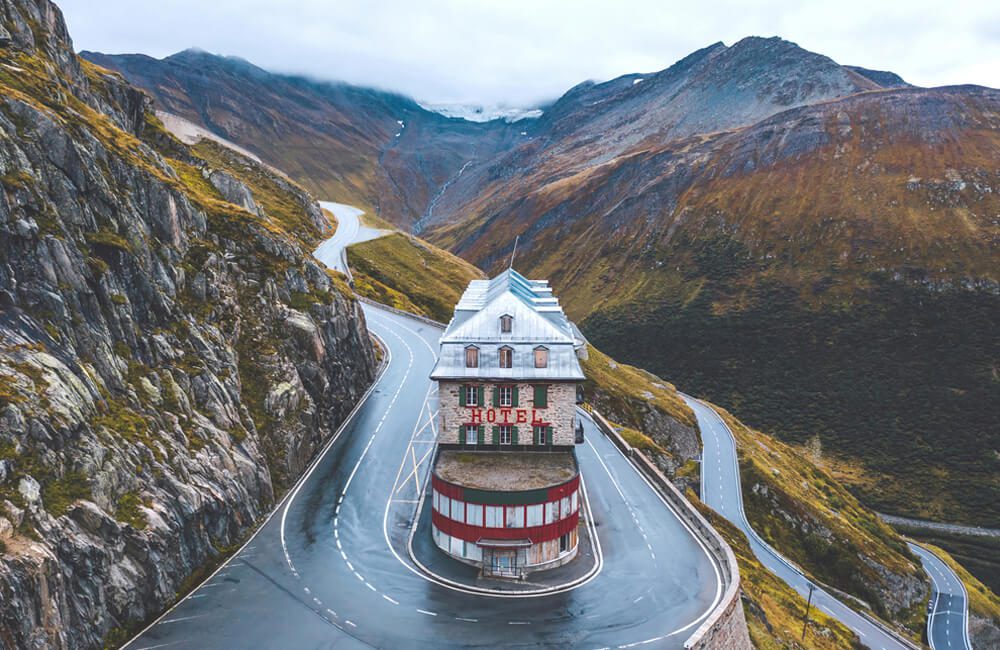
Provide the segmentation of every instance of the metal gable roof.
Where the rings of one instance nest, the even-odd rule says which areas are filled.
[[[529,280],[513,269],[508,269],[489,280],[475,280],[470,283],[456,306],[454,315],[441,338],[441,351],[431,378],[482,378],[580,380],[584,378],[575,350],[584,343],[575,326],[567,319],[547,282],[542,280]],[[514,368],[499,369],[498,348],[506,344],[514,349]],[[549,362],[547,368],[534,368],[533,349],[544,344],[549,350]],[[465,368],[465,348],[469,345],[480,347],[479,368]],[[500,333],[500,318],[503,314],[513,316],[512,332]]]

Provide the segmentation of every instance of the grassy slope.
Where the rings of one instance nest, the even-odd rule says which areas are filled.
[[[807,603],[800,595],[769,571],[757,560],[742,531],[689,494],[690,498],[733,549],[740,572],[744,610],[752,642],[759,650],[776,650],[784,648],[813,648],[817,650],[841,650],[847,648],[861,648],[858,638],[847,628],[814,607],[810,612],[810,622],[805,644],[800,643]]]
[[[454,306],[471,280],[485,277],[481,271],[467,262],[415,237],[396,232],[390,235],[348,247],[348,262],[354,275],[357,292],[370,298],[444,322],[450,321]]]
[[[924,608],[929,593],[918,560],[910,554],[902,538],[830,476],[810,460],[808,450],[792,447],[760,432],[751,430],[722,409],[718,409],[737,439],[744,504],[748,520],[761,537],[820,581],[854,596],[869,604],[876,615],[901,623],[918,638],[924,624]],[[904,599],[897,585],[904,580],[914,592]],[[886,569],[893,574],[892,580],[885,580],[878,574]],[[884,568],[877,571],[865,560],[876,562]]]

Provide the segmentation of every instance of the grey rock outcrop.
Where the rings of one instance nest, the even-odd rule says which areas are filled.
[[[157,130],[145,96],[117,77],[76,59],[58,8],[46,0],[0,0],[0,58],[19,75],[0,74],[0,487],[0,648],[93,648],[121,643],[127,632],[171,603],[187,579],[240,541],[265,514],[348,413],[373,379],[375,361],[359,304],[311,259],[302,240],[277,228],[248,185],[228,172],[209,169],[184,146]],[[285,182],[309,223],[324,223],[318,207],[300,190]]]

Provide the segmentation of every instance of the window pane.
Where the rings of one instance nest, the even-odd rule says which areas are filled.
[[[565,518],[571,514],[572,514],[570,497],[568,496],[562,498],[560,506],[560,510],[561,518]]]
[[[572,512],[577,512],[579,507],[578,502],[578,492],[574,491],[571,496],[571,506]]]
[[[482,505],[467,503],[466,513],[467,523],[471,525],[479,526],[483,526],[483,509]]]
[[[473,368],[478,367],[478,349],[474,347],[467,347],[466,350],[466,367]]]
[[[557,520],[558,516],[557,511],[558,506],[558,502],[551,502],[546,504],[545,505],[545,523],[550,524]]]
[[[524,506],[507,506],[506,510],[507,524],[507,528],[520,528],[524,527]]]
[[[451,502],[451,519],[458,522],[463,523],[465,519],[464,512],[465,505],[464,501],[456,500],[452,499]]]
[[[478,427],[475,425],[466,425],[466,444],[473,445],[478,444]]]
[[[535,505],[527,506],[526,511],[526,526],[538,526],[543,524],[543,504],[539,504]]]
[[[486,516],[486,527],[497,528],[503,527],[503,508],[498,506],[485,506]]]
[[[450,499],[442,494],[439,500],[439,512],[446,517],[450,517]]]
[[[512,317],[508,315],[505,315],[500,317],[501,333],[510,333],[512,330]]]

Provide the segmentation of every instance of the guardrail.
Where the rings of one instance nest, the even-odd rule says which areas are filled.
[[[414,319],[435,327],[443,329],[447,326],[444,323],[400,309],[392,307],[356,293],[355,294],[361,302],[372,305],[399,315]]]
[[[639,470],[660,492],[672,508],[701,540],[719,566],[725,588],[724,595],[715,609],[685,642],[684,647],[689,649],[734,648],[751,648],[740,599],[740,579],[738,567],[733,551],[721,536],[643,452],[631,446],[597,410],[587,403],[582,406],[591,417],[597,427]]]
[[[868,604],[856,597],[817,579],[812,575],[777,551],[774,547],[759,535],[746,516],[743,504],[742,488],[737,493],[739,500],[739,515],[745,527],[745,532],[776,560],[825,591],[830,595],[837,597],[852,611],[910,650],[921,650],[920,646],[907,638],[901,633],[863,609],[848,606],[846,601],[853,601],[867,608]],[[735,444],[735,437],[727,422],[717,411],[715,406],[703,400],[681,393],[682,396],[699,402],[711,410],[717,417]],[[735,470],[739,477],[738,460],[734,459],[734,463],[738,463]]]

